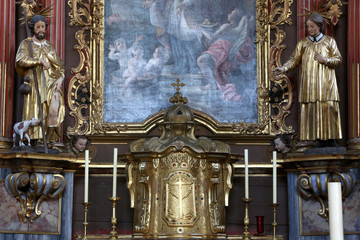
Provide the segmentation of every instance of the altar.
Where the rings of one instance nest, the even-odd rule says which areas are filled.
[[[161,238],[189,238],[226,239],[225,231],[226,225],[225,208],[228,204],[229,195],[232,185],[233,163],[241,159],[240,155],[231,154],[229,145],[203,137],[196,138],[194,134],[195,126],[193,114],[187,104],[187,98],[182,96],[178,86],[176,94],[169,101],[174,104],[165,112],[163,121],[159,126],[162,132],[159,138],[155,137],[147,139],[138,139],[130,145],[130,153],[121,158],[126,162],[127,184],[131,198],[131,207],[135,208],[134,217],[134,232],[133,237],[141,239],[146,238],[156,239]]]
[[[343,221],[338,218],[334,229],[343,229],[344,240],[358,240],[360,235],[360,169],[360,111],[359,0],[312,0],[282,1],[252,0],[202,0],[198,1],[116,0],[7,0],[2,4],[0,18],[0,97],[0,240],[143,239],[227,239],[257,240],[274,239],[325,240],[331,236],[330,184],[340,183],[336,204],[343,214]],[[306,44],[306,51],[295,51]],[[313,15],[319,15],[324,21],[319,21]],[[39,85],[38,94],[35,78]]]

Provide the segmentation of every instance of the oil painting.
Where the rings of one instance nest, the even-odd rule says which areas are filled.
[[[256,123],[258,119],[257,98],[257,48],[255,43],[256,35],[256,1],[250,0],[136,0],[132,1],[124,0],[104,0],[104,13],[103,68],[103,122],[112,123],[124,123],[142,122],[150,116],[169,107],[169,99],[177,90],[170,85],[178,79],[186,85],[179,90],[189,101],[188,105],[193,109],[205,113],[220,122],[227,123],[243,122],[248,123]]]

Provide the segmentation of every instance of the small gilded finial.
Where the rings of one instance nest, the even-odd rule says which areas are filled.
[[[172,103],[182,103],[186,104],[188,101],[189,100],[185,97],[183,97],[179,90],[181,89],[179,88],[185,86],[185,84],[184,83],[180,83],[180,80],[178,79],[177,78],[176,83],[172,83],[171,85],[175,87],[176,85],[176,91],[178,91],[174,94],[175,95],[168,100]]]
[[[176,83],[172,83],[171,85],[175,87],[176,85],[176,91],[179,92],[181,86],[182,87],[186,85],[184,83],[180,83],[179,77],[176,81]]]

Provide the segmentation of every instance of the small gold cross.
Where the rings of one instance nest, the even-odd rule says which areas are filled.
[[[179,81],[180,83],[179,77],[176,81],[177,83],[176,84],[174,83],[170,84],[175,87],[176,85],[176,91],[179,92],[181,86],[182,87],[186,85],[183,83],[180,84]]]

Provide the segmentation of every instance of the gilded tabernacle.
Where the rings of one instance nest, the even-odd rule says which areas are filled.
[[[186,106],[187,100],[179,91],[179,79],[177,91],[170,100],[174,104],[164,113],[164,123],[159,126],[162,132],[161,138],[140,139],[132,143],[130,147],[131,153],[123,160],[127,162],[127,175],[128,181],[127,185],[131,196],[131,205],[135,208],[134,219],[134,238],[151,238],[170,237],[195,238],[201,237],[211,239],[226,238],[225,231],[226,222],[225,213],[225,208],[228,204],[229,193],[232,187],[232,163],[236,161],[236,156],[230,154],[230,147],[225,143],[218,141],[214,141],[204,137],[197,139],[194,134],[195,125],[193,115],[190,109]]]

